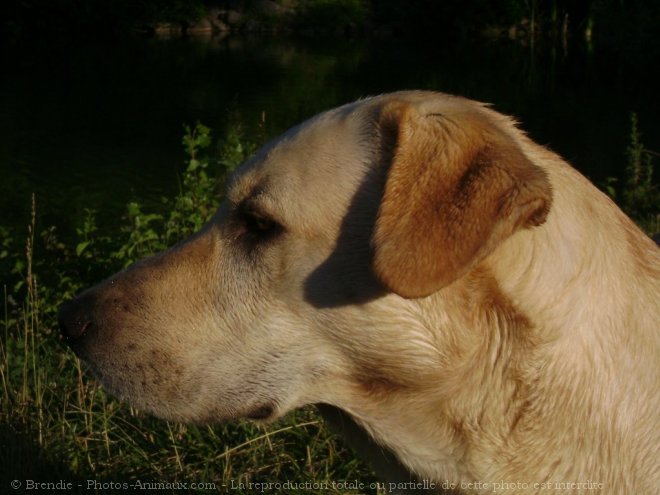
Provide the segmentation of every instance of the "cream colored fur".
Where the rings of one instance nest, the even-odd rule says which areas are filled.
[[[446,482],[471,493],[558,493],[568,483],[584,483],[578,493],[655,494],[660,487],[660,251],[612,202],[558,156],[528,139],[509,118],[470,100],[429,92],[402,92],[363,100],[314,117],[262,149],[231,179],[225,204],[205,229],[188,242],[116,276],[81,297],[97,325],[77,343],[77,350],[113,392],[163,417],[183,421],[216,421],[248,416],[272,419],[304,404],[325,403],[347,412],[380,444],[389,449],[417,478]]]

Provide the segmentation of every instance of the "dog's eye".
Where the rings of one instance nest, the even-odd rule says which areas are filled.
[[[283,230],[282,226],[275,220],[259,211],[255,211],[251,209],[243,209],[240,216],[242,227],[242,233],[241,237],[251,245],[259,244],[272,239]]]
[[[266,234],[271,232],[275,230],[277,226],[276,222],[270,218],[257,214],[250,212],[251,213],[246,213],[244,217],[246,229],[252,233],[262,234]]]
[[[238,205],[234,211],[234,221],[236,238],[244,243],[245,247],[251,249],[261,246],[276,238],[281,233],[286,229],[275,219],[261,208],[246,201]]]

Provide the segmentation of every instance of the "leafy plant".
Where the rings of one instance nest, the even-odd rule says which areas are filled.
[[[628,160],[626,171],[626,181],[622,197],[622,207],[631,217],[636,218],[648,229],[659,231],[660,221],[660,192],[653,182],[654,159],[657,154],[645,148],[641,140],[641,134],[639,130],[638,117],[636,113],[631,113],[631,122],[630,143],[627,150]]]
[[[627,161],[621,195],[617,193],[617,178],[609,176],[601,186],[612,199],[617,200],[624,211],[639,224],[641,228],[650,234],[660,233],[660,191],[654,182],[653,175],[655,160],[659,154],[646,148],[642,142],[637,113],[631,113],[630,119],[631,125],[629,144],[626,151]]]
[[[209,175],[211,159],[208,153],[212,143],[210,129],[198,122],[195,127],[184,126],[186,132],[183,139],[183,144],[189,158],[187,166],[183,175],[181,189],[170,208],[170,215],[166,222],[166,240],[177,240],[189,235],[198,230],[206,223],[218,206],[217,179]]]

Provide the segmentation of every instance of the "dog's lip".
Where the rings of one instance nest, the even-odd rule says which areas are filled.
[[[275,405],[268,403],[257,406],[254,408],[249,410],[245,415],[248,419],[257,420],[264,420],[274,415],[275,411]]]

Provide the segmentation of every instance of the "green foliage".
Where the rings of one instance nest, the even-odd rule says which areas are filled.
[[[619,196],[615,186],[618,180],[610,176],[602,186],[607,194],[614,199],[620,198],[619,203],[622,209],[639,224],[641,228],[650,234],[660,232],[660,191],[653,181],[654,162],[658,154],[650,150],[646,149],[641,139],[637,113],[631,113],[631,122],[630,141],[626,151],[627,159],[623,189]]]
[[[142,212],[141,207],[138,202],[129,202],[126,207],[126,215],[127,225],[122,227],[122,232],[128,235],[127,241],[118,247],[120,248],[112,253],[113,258],[123,261],[123,266],[128,266],[139,259],[161,250],[166,246],[158,232],[160,226],[155,224],[162,222],[163,218],[161,214],[146,214]]]
[[[634,218],[639,218],[646,222],[655,220],[657,227],[660,204],[660,190],[653,184],[654,155],[650,150],[646,149],[641,141],[641,134],[638,127],[638,118],[636,113],[631,113],[631,125],[630,144],[627,151],[628,159],[626,170],[627,179],[623,194],[623,208]]]
[[[210,129],[198,123],[193,129],[185,125],[186,134],[183,139],[183,143],[189,158],[188,164],[183,176],[182,190],[171,208],[170,216],[166,224],[166,240],[183,238],[200,229],[208,220],[218,207],[216,197],[217,180],[208,175],[210,159],[206,155],[211,145]]]
[[[232,123],[227,132],[224,139],[220,144],[219,151],[219,164],[223,167],[225,171],[229,172],[233,171],[251,155],[256,151],[256,144],[245,140],[244,135],[244,130],[238,119],[237,115],[232,115],[231,118]]]
[[[139,259],[162,250],[197,231],[208,221],[216,210],[220,199],[219,188],[225,175],[232,171],[256,149],[256,145],[244,140],[242,127],[237,123],[232,122],[223,139],[216,143],[217,154],[212,152],[214,143],[209,128],[199,123],[192,127],[184,126],[185,132],[182,143],[188,158],[186,167],[181,178],[179,194],[174,198],[162,198],[164,214],[143,212],[141,204],[131,201],[127,206],[126,223],[121,230],[128,238],[112,254],[113,258],[122,262],[123,266],[127,266]]]

